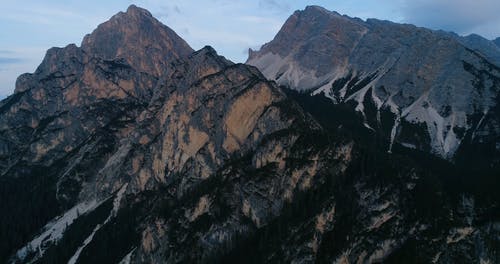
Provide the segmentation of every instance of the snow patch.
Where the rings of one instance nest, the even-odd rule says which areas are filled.
[[[117,193],[116,197],[113,202],[113,210],[112,212],[113,216],[116,216],[117,211],[118,212],[121,201],[128,185],[128,183],[125,183]]]
[[[397,132],[398,126],[399,128],[400,122],[401,114],[398,106],[393,102],[392,97],[391,95],[386,102],[386,105],[388,105],[391,112],[395,114],[396,115],[396,119],[394,120],[394,124],[391,130],[390,138],[390,142],[389,146],[388,153],[392,153],[392,149],[395,139]]]
[[[416,145],[409,143],[405,143],[403,142],[399,144],[403,145],[401,146],[411,149],[415,149],[417,148]]]
[[[95,200],[83,202],[75,206],[63,214],[63,215],[56,218],[44,226],[42,234],[36,237],[31,241],[24,247],[17,251],[16,256],[23,262],[28,255],[28,254],[36,250],[36,255],[34,259],[41,257],[49,246],[62,238],[65,231],[67,227],[73,223],[75,219],[82,215],[92,211],[100,205],[103,201],[98,202]]]
[[[437,263],[439,260],[442,253],[443,252],[439,252],[433,257],[432,262],[433,263]]]
[[[121,187],[121,188],[116,195],[115,199],[113,201],[113,208],[110,213],[109,215],[102,224],[98,224],[94,229],[90,235],[85,239],[83,243],[77,250],[67,263],[69,264],[75,264],[78,259],[79,256],[83,250],[92,240],[97,231],[99,231],[101,227],[105,225],[114,217],[115,217],[117,212],[118,212],[121,201],[128,185],[128,182]]]
[[[267,79],[275,80],[278,84],[288,86],[298,91],[303,91],[311,89],[320,90],[319,92],[326,91],[331,87],[332,81],[345,74],[345,69],[341,67],[337,69],[333,72],[322,76],[317,76],[316,71],[309,69],[304,69],[297,63],[293,57],[281,57],[280,55],[272,53],[267,53],[262,56],[250,60],[246,63],[257,67]],[[329,94],[327,91],[325,94]]]
[[[135,252],[136,248],[132,249],[118,264],[130,264],[131,262],[131,258],[133,253]]]
[[[465,127],[466,123],[461,112],[452,112],[449,116],[445,117],[441,116],[436,108],[427,100],[429,93],[425,93],[411,105],[404,109],[401,116],[411,123],[417,124],[420,123],[425,123],[431,139],[431,147],[433,152],[445,158],[451,158],[457,149],[461,142],[461,141],[455,133],[453,128],[458,127]]]
[[[476,136],[477,129],[481,126],[484,120],[487,115],[488,111],[484,111],[483,114],[483,115],[480,120],[476,126],[476,127],[472,134],[472,140],[474,140]]]
[[[488,259],[486,259],[480,258],[480,264],[493,264],[494,262]]]
[[[376,130],[372,128],[369,124],[365,123],[362,124],[366,127],[366,128],[371,130],[374,131]]]
[[[400,116],[397,116],[397,117],[394,122],[394,124],[391,130],[390,141],[388,152],[388,153],[392,153],[392,149],[395,139],[398,127],[399,127],[400,123]]]

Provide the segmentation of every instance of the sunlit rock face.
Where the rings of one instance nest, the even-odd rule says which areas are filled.
[[[113,210],[98,223],[104,226],[118,219],[120,207],[134,207],[138,200],[127,200],[123,197],[140,197],[144,193],[153,193],[160,201],[146,200],[148,206],[157,207],[180,199],[175,207],[183,210],[174,219],[195,225],[198,219],[222,208],[218,196],[229,206],[223,213],[237,219],[226,223],[226,218],[212,220],[222,229],[233,226],[214,237],[214,248],[209,247],[200,252],[216,250],[241,232],[248,232],[249,224],[262,226],[278,215],[285,202],[292,200],[294,191],[309,188],[321,165],[318,150],[298,147],[297,140],[322,130],[320,126],[312,120],[272,82],[268,81],[255,67],[229,62],[209,46],[195,52],[170,29],[153,18],[148,11],[132,6],[126,12],[115,15],[83,40],[81,48],[74,45],[50,49],[35,73],[21,75],[18,80],[15,94],[1,103],[1,166],[3,179],[10,179],[16,187],[23,182],[32,193],[17,194],[38,197],[41,203],[25,209],[21,206],[11,212],[15,216],[40,217],[40,222],[23,227],[27,243],[11,256],[11,261],[50,260],[66,228],[79,219],[80,213],[99,220],[109,201],[113,201]],[[135,223],[141,241],[131,238],[129,244],[137,243],[135,258],[144,258],[158,247],[173,258],[188,259],[195,255],[179,255],[182,251],[167,251],[169,243],[154,241],[166,235],[148,224],[162,225],[162,229],[169,229],[173,219],[161,216],[158,207],[137,214],[132,217],[147,217]],[[79,236],[80,248],[73,248],[73,255],[67,256],[71,261],[90,257],[84,254],[92,241]],[[228,177],[243,178],[240,184],[221,184],[199,198],[197,189],[216,181],[234,181]],[[266,178],[263,192],[254,185],[253,172]],[[36,177],[43,178],[43,185],[34,187],[29,182]],[[51,210],[39,214],[40,205],[50,203]],[[187,249],[192,246],[172,237],[172,241]],[[302,161],[299,165],[287,159],[294,155]],[[47,190],[42,195],[33,190],[41,186]],[[197,200],[193,207],[180,200]],[[39,237],[32,238],[40,227],[43,232]],[[66,211],[62,217],[48,220]],[[152,253],[155,262],[163,262]],[[214,191],[226,187],[228,192]],[[98,236],[100,228],[96,227],[94,235]],[[16,200],[16,194],[8,199]],[[309,151],[317,153],[310,157]]]
[[[98,28],[84,38],[81,45],[82,49],[94,56],[109,60],[119,58],[124,58],[129,65],[133,65],[138,71],[145,72],[158,76],[163,73],[164,68],[169,62],[186,56],[193,52],[192,48],[172,30],[154,18],[148,11],[131,5],[125,13],[121,12],[112,17],[110,20],[98,26]]]
[[[120,12],[83,39],[81,47],[50,48],[36,72],[19,76],[15,93],[0,103],[0,263],[308,263],[317,262],[366,263],[379,262],[406,263],[409,259],[419,263],[498,262],[498,195],[496,183],[498,169],[489,163],[490,173],[464,177],[469,171],[427,154],[397,152],[387,153],[388,144],[366,126],[368,121],[351,107],[345,107],[322,96],[312,97],[285,89],[267,78],[268,70],[230,62],[208,46],[195,52],[170,29],[154,19],[148,11],[131,5],[125,14]],[[306,62],[309,71],[297,76],[298,84],[311,84],[330,73],[329,65],[353,54],[351,49],[372,33],[365,22],[344,17],[317,7],[293,14],[276,39],[282,39],[283,49],[267,45],[271,55],[252,54],[256,59],[265,57],[269,65],[280,65],[287,54],[297,51],[313,58]],[[484,116],[473,140],[488,138],[499,126]],[[320,42],[302,50],[290,44],[313,38],[320,33]],[[297,63],[283,66],[293,76],[301,66]],[[335,52],[333,57],[317,56],[315,49]],[[393,95],[395,110],[407,99],[402,94],[397,101]],[[332,31],[328,30],[338,19],[343,26]],[[340,47],[328,45],[327,39],[333,39]],[[335,71],[351,66],[348,60]],[[481,149],[472,149],[469,153],[483,153]],[[372,81],[384,78],[375,74]],[[368,105],[362,104],[366,117]],[[303,33],[295,30],[304,26]]]
[[[323,94],[339,104],[348,104],[363,116],[366,126],[374,130],[380,130],[389,141],[387,150],[392,151],[393,143],[425,151],[450,160],[455,158],[462,145],[469,145],[487,141],[490,146],[498,145],[498,126],[487,128],[481,120],[496,125],[500,120],[495,116],[500,90],[500,70],[498,66],[500,52],[490,41],[472,35],[464,39],[449,33],[373,19],[363,20],[346,16],[315,6],[311,6],[302,11],[296,11],[286,22],[274,39],[257,51],[251,51],[247,63],[260,69],[266,77],[292,89],[318,94]],[[493,150],[496,156],[498,161],[499,149]],[[479,140],[478,135],[489,135]]]

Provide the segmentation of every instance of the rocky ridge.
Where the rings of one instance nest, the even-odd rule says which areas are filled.
[[[428,152],[450,160],[456,159],[462,145],[487,143],[492,146],[498,145],[499,130],[493,127],[485,128],[481,120],[496,125],[499,120],[495,116],[500,88],[500,71],[494,60],[500,53],[488,48],[489,57],[467,47],[482,42],[473,37],[460,38],[449,33],[373,19],[363,20],[342,15],[317,6],[311,6],[302,11],[297,11],[288,19],[274,39],[257,51],[251,51],[247,63],[258,67],[266,77],[292,89],[325,95],[338,104],[348,104],[363,116],[366,127],[384,135],[388,142],[387,150],[391,151],[394,143]],[[498,161],[499,148],[489,150],[496,153],[494,160]],[[486,135],[479,140],[477,135]]]

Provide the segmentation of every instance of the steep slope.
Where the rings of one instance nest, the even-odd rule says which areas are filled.
[[[24,74],[18,78],[15,93],[0,103],[0,164],[2,185],[2,212],[9,212],[10,218],[2,217],[2,242],[10,244],[2,249],[19,246],[39,228],[51,218],[73,205],[79,200],[86,198],[80,190],[85,182],[94,181],[100,169],[107,161],[108,155],[112,154],[121,138],[125,137],[133,128],[133,120],[145,109],[152,97],[153,91],[160,83],[156,72],[145,72],[142,64],[130,64],[124,57],[109,55],[104,58],[72,44],[64,48],[53,48],[48,51],[42,63],[33,74]],[[148,28],[152,31],[157,32],[164,30],[164,26],[160,24],[145,11],[138,12],[137,8],[132,6],[127,13],[121,13],[117,16],[129,22],[115,25],[111,32],[125,31],[138,25],[146,24],[160,29]],[[158,58],[151,58],[151,62],[162,72],[161,66],[187,52],[191,49],[188,47],[177,50],[163,49],[157,52]],[[96,42],[105,42],[98,33],[86,37]],[[166,34],[162,42],[182,41],[179,39],[170,40]],[[33,219],[17,226],[18,219]],[[127,53],[135,61],[141,54]],[[115,45],[122,44],[125,50],[128,43],[120,42]],[[2,259],[6,253],[2,250]]]
[[[474,185],[460,177],[462,172],[451,164],[416,152],[387,154],[372,134],[358,136],[362,124],[353,109],[283,90],[252,66],[233,63],[220,56],[210,46],[182,57],[183,48],[159,49],[160,55],[151,57],[128,43],[121,43],[115,50],[128,49],[128,54],[116,55],[112,49],[104,54],[71,45],[62,49],[50,49],[36,73],[20,76],[15,94],[0,102],[0,229],[0,262],[17,263],[282,263],[345,262],[431,262],[442,263],[499,261],[498,177],[485,177],[491,182]],[[147,31],[165,30],[146,11],[133,6],[123,16],[121,24],[130,29],[149,21]],[[172,43],[177,35],[147,36],[140,43]],[[112,33],[103,31],[98,34],[105,37]]]
[[[315,94],[323,93],[336,103],[349,104],[363,115],[366,126],[384,135],[388,141],[387,150],[391,151],[394,143],[429,152],[448,159],[454,158],[460,145],[481,134],[489,136],[478,140],[487,142],[491,146],[498,146],[498,118],[490,115],[496,107],[500,90],[500,69],[478,53],[466,47],[448,34],[415,27],[372,19],[366,21],[341,15],[316,6],[309,6],[305,10],[295,12],[286,22],[273,40],[265,45],[258,51],[251,51],[247,63],[258,67],[266,77],[290,88]],[[481,127],[485,120],[493,127],[484,132]],[[498,161],[500,147],[491,150]]]

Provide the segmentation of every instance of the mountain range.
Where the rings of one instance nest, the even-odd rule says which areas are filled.
[[[483,127],[482,120],[489,124],[499,124],[496,108],[500,86],[500,69],[497,64],[461,43],[471,38],[458,39],[447,34],[413,26],[372,19],[365,21],[340,15],[317,6],[313,6],[294,13],[285,23],[281,30],[272,41],[266,44],[257,52],[252,52],[247,63],[258,67],[266,77],[282,85],[316,94],[323,94],[338,103],[349,104],[363,115],[365,126],[385,135],[390,140],[386,150],[391,151],[394,143],[432,153],[453,161],[461,145],[482,142],[491,147],[498,161],[500,146],[494,147],[498,139],[476,138],[477,134],[499,135],[500,129]],[[500,50],[492,51],[498,59]],[[475,41],[466,41],[474,45]]]
[[[80,46],[71,44],[63,48],[50,48],[34,73],[19,76],[14,93],[0,103],[0,262],[15,263],[444,263],[500,263],[500,70],[498,44],[474,35],[463,37],[450,33],[373,19],[363,20],[342,15],[314,5],[292,14],[273,40],[250,54],[246,64],[230,62],[208,45],[196,52],[170,28],[157,21],[148,11],[133,5],[85,36]]]

